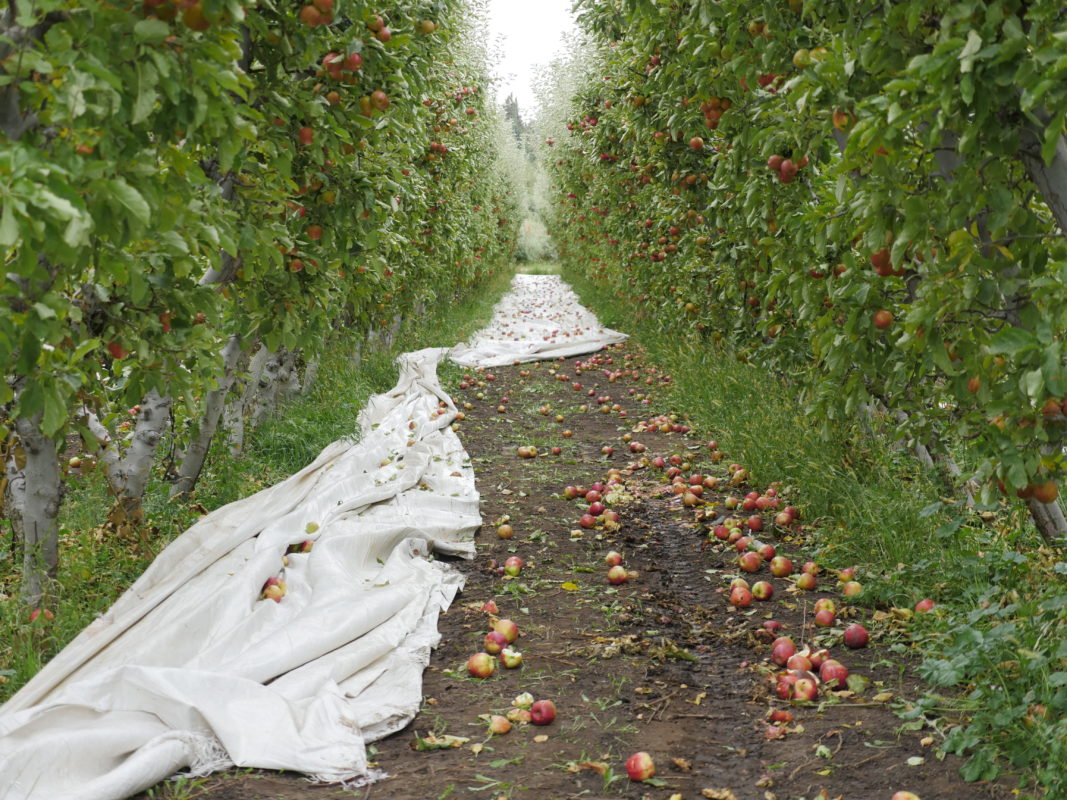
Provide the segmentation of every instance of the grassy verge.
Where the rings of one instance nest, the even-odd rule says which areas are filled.
[[[508,287],[512,273],[506,271],[458,302],[448,302],[426,313],[432,325],[416,319],[402,331],[392,350],[366,353],[358,367],[353,363],[354,337],[340,336],[336,347],[323,356],[316,385],[308,393],[294,398],[247,437],[244,456],[235,460],[224,446],[214,447],[194,495],[187,503],[175,504],[168,501],[169,484],[155,476],[144,499],[147,523],[144,531],[123,538],[102,523],[111,504],[101,474],[72,477],[61,513],[60,597],[51,610],[55,619],[28,622],[26,609],[17,601],[19,573],[8,537],[0,537],[0,701],[6,700],[82,629],[112,604],[164,547],[203,514],[280,481],[310,462],[329,443],[355,434],[356,416],[371,395],[390,389],[397,379],[396,355],[410,350],[456,344],[486,324],[492,307]]]
[[[743,364],[725,347],[712,346],[683,332],[665,332],[660,320],[644,319],[606,288],[565,269],[564,276],[603,323],[630,333],[673,378],[671,402],[676,410],[688,413],[698,429],[716,437],[727,458],[748,467],[761,485],[777,480],[794,489],[806,522],[815,524],[809,545],[821,563],[834,568],[854,566],[865,587],[862,602],[883,608],[900,607],[905,610],[885,622],[884,635],[898,654],[913,651],[923,657],[918,673],[933,687],[925,697],[900,706],[908,726],[932,726],[939,735],[939,750],[970,755],[963,775],[970,780],[990,779],[1008,769],[1018,774],[1022,797],[1067,797],[1067,642],[1061,632],[1067,628],[1067,564],[1062,553],[1044,548],[1019,504],[1004,503],[980,515],[941,500],[946,487],[887,435],[857,426],[824,433],[818,421],[807,416],[793,386],[751,363]],[[937,600],[936,611],[900,621],[923,596]]]

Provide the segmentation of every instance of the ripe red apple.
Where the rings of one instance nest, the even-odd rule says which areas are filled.
[[[880,330],[886,330],[892,323],[894,318],[891,312],[884,310],[880,310],[874,314],[873,319],[874,327]]]
[[[754,532],[763,530],[763,518],[759,515],[752,515],[746,520],[746,524],[749,529]]]
[[[533,703],[530,709],[531,721],[533,724],[541,726],[550,724],[556,717],[556,708],[552,700],[540,700]]]
[[[814,611],[817,612],[824,609],[836,613],[836,605],[832,599],[827,597],[824,597],[817,600],[814,605]]]
[[[726,541],[730,534],[730,529],[724,525],[718,525],[713,528],[713,534],[717,539]]]
[[[920,613],[932,610],[936,604],[931,598],[926,598],[915,604],[915,611]]]
[[[615,565],[610,567],[607,573],[607,579],[610,584],[615,585],[619,585],[627,582],[628,578],[628,574],[626,569],[620,565]]]
[[[860,594],[863,590],[862,584],[853,580],[845,583],[842,587],[842,594],[845,596],[855,596]]]
[[[792,574],[793,570],[793,565],[790,559],[784,556],[776,556],[771,559],[769,567],[772,574],[776,577],[786,577]]]
[[[774,520],[775,525],[782,527],[786,527],[793,523],[793,517],[784,511],[781,511],[775,515]]]
[[[512,723],[505,716],[499,715],[491,715],[489,725],[489,731],[495,735],[503,735],[509,732],[512,727]]]
[[[486,613],[493,614],[499,613],[498,607],[494,600],[490,599],[484,603],[481,610]]]
[[[779,632],[783,626],[781,622],[771,619],[773,620],[766,620],[763,624],[763,628],[773,634]]]
[[[771,561],[776,557],[776,550],[772,544],[764,543],[758,546],[756,550],[764,560]]]
[[[524,564],[523,560],[517,556],[511,556],[505,561],[504,566],[505,574],[514,577],[520,573]]]
[[[496,661],[489,653],[481,652],[470,656],[467,663],[467,668],[470,675],[477,678],[482,679],[492,676],[495,670]]]
[[[828,650],[824,648],[811,652],[809,656],[812,666],[816,670],[820,668],[823,663],[830,658],[830,654]]]
[[[819,674],[822,681],[827,684],[839,688],[845,688],[848,674],[847,668],[839,662],[833,659],[829,659],[824,661],[819,669]]]
[[[567,486],[564,490],[563,494],[566,499],[572,500],[578,497],[579,493],[577,487],[573,486]]]
[[[730,604],[738,608],[745,608],[750,606],[753,598],[750,590],[740,586],[732,589],[729,598]]]
[[[821,627],[831,627],[834,623],[836,618],[833,611],[824,608],[816,612],[814,619],[814,625]]]
[[[494,655],[499,654],[509,643],[505,635],[495,630],[490,632],[484,637],[483,645],[485,652]]]
[[[794,646],[791,641],[785,641],[774,645],[772,649],[771,656],[772,661],[779,666],[785,666],[791,657],[795,655],[796,651]]]
[[[789,657],[785,664],[788,669],[810,671],[813,666],[810,658],[802,653],[795,653]]]
[[[749,551],[742,554],[738,559],[739,567],[744,571],[751,573],[758,572],[763,560],[759,554],[753,551]]]
[[[808,573],[814,575],[818,575],[820,569],[816,563],[812,561],[808,561],[803,565],[802,570],[804,573]]]
[[[584,528],[591,528],[595,527],[596,523],[596,518],[590,514],[587,513],[582,515],[579,521],[580,526]]]
[[[896,791],[890,800],[922,800],[919,796],[909,791]]]
[[[806,677],[797,679],[793,686],[793,699],[800,701],[814,701],[818,695],[818,686],[815,681]]]
[[[768,600],[772,598],[774,591],[773,585],[766,581],[757,581],[752,587],[751,591],[753,596],[759,600]]]
[[[627,773],[630,779],[634,781],[645,781],[655,775],[655,766],[651,756],[646,752],[642,751],[633,754],[627,760],[625,765]]]
[[[610,551],[605,557],[605,561],[608,566],[616,566],[622,564],[623,558],[621,554],[615,551]]]
[[[491,620],[490,627],[492,630],[501,634],[505,637],[507,644],[511,644],[518,639],[520,633],[519,628],[516,623],[509,619],[504,618]]]
[[[308,146],[313,143],[314,135],[314,130],[308,126],[302,126],[298,132],[298,139],[302,145]]]
[[[810,591],[814,590],[816,587],[816,577],[810,573],[804,572],[799,575],[795,582],[795,586],[801,590]]]
[[[869,637],[867,630],[861,624],[851,624],[845,630],[843,636],[844,645],[852,649],[856,649],[866,647],[868,643]]]

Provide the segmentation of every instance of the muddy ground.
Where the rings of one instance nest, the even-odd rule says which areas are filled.
[[[459,431],[475,466],[485,523],[478,535],[478,559],[454,564],[467,575],[467,586],[441,621],[442,640],[425,675],[423,709],[407,729],[373,745],[372,760],[389,778],[357,790],[314,786],[294,775],[239,770],[181,790],[164,784],[140,797],[193,797],[223,800],[337,798],[686,798],[889,800],[895,791],[908,789],[926,800],[970,800],[1011,796],[1004,784],[966,784],[958,777],[959,759],[937,757],[938,733],[892,712],[920,692],[900,643],[902,622],[891,614],[853,607],[842,597],[832,569],[847,565],[825,565],[815,591],[796,591],[790,579],[772,578],[765,565],[748,580],[769,580],[775,597],[739,610],[727,603],[728,585],[738,572],[736,549],[708,536],[709,526],[724,514],[723,498],[769,487],[745,484],[704,493],[711,505],[688,508],[670,488],[664,471],[641,460],[676,455],[690,465],[683,471],[728,479],[729,452],[716,463],[707,444],[716,432],[638,431],[638,423],[671,411],[658,406],[656,390],[666,379],[629,343],[592,356],[467,373],[445,387],[465,410]],[[768,644],[753,633],[773,617],[798,644],[825,646],[864,681],[837,695],[824,687],[816,703],[796,704],[776,698]],[[520,626],[523,665],[477,681],[466,674],[466,658],[481,649],[490,616],[481,607],[489,600]],[[619,524],[584,529],[578,524],[586,504],[562,497],[563,488],[603,482],[615,468],[622,482],[608,507],[619,514]],[[481,715],[506,713],[522,691],[554,702],[559,716],[549,725],[518,724],[505,736],[490,736]],[[799,522],[777,530],[772,509],[758,538],[802,564],[804,540],[816,534]],[[657,766],[652,782],[629,781],[623,763],[635,751],[648,751]],[[871,647],[849,651],[840,643],[843,626],[861,620],[873,634]],[[605,554],[617,550],[635,576],[617,587],[607,583]],[[827,629],[812,625],[814,601],[829,596],[839,604],[837,622]],[[432,735],[465,738],[460,747],[417,752],[415,740]],[[490,565],[515,554],[526,562],[517,578],[500,577]],[[770,709],[787,709],[794,719],[773,730],[766,721]],[[508,515],[514,538],[499,539],[496,522]],[[526,444],[538,447],[537,458],[520,458],[515,451]],[[779,501],[804,507],[785,487]],[[644,444],[645,453],[631,453],[630,442]]]

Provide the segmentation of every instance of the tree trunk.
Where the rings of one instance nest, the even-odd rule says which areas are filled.
[[[1027,500],[1028,508],[1039,533],[1050,545],[1061,546],[1067,544],[1067,520],[1057,499],[1050,503],[1044,503],[1032,497]]]
[[[137,414],[132,437],[124,453],[109,432],[94,414],[87,412],[84,421],[99,443],[99,454],[111,490],[116,499],[109,517],[111,522],[120,526],[130,523],[140,525],[143,521],[142,501],[156,455],[170,416],[171,398],[162,396],[153,388],[146,395]]]
[[[238,396],[226,405],[224,413],[224,425],[227,435],[227,440],[233,457],[239,458],[243,450],[245,430],[245,417],[258,386],[261,375],[269,354],[265,346],[260,344],[250,358],[247,378],[243,389]]]
[[[254,391],[251,395],[251,408],[249,419],[252,428],[256,427],[263,418],[268,415],[275,405],[279,384],[279,377],[283,369],[284,347],[275,352],[267,352],[258,380],[250,382],[250,388]]]
[[[301,391],[305,395],[309,393],[313,387],[318,375],[320,359],[316,356],[308,360],[305,365],[304,373],[302,382]]]
[[[226,396],[235,383],[235,374],[241,355],[241,339],[235,335],[230,338],[222,351],[223,371],[218,387],[208,392],[205,397],[203,413],[194,436],[183,455],[177,477],[172,486],[170,494],[171,499],[190,493],[195,486],[203,467],[225,405]]]
[[[1021,129],[1021,144],[1019,155],[1032,181],[1037,187],[1046,203],[1049,207],[1061,231],[1067,232],[1067,139],[1061,135],[1053,152],[1051,162],[1046,164],[1041,154],[1045,129],[1028,124]],[[1038,115],[1047,126],[1047,114],[1042,113]]]
[[[18,438],[18,445],[9,456],[5,469],[7,480],[5,504],[15,540],[21,542],[23,551],[22,598],[30,606],[40,606],[44,597],[51,593],[51,583],[58,569],[58,517],[63,491],[55,440],[40,431],[41,413],[33,417],[16,419],[14,425]]]

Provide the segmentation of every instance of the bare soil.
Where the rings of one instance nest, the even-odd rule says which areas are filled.
[[[793,591],[791,580],[772,578],[765,567],[749,579],[771,580],[776,596],[740,611],[728,604],[726,588],[737,572],[736,551],[707,536],[722,507],[685,508],[660,469],[639,465],[641,457],[680,455],[692,464],[689,471],[726,478],[728,457],[714,464],[706,444],[714,432],[634,432],[636,424],[668,409],[656,408],[655,390],[665,379],[629,344],[588,357],[469,373],[468,387],[447,386],[458,404],[470,403],[459,431],[475,466],[485,523],[477,538],[479,557],[454,564],[467,575],[467,586],[441,621],[442,640],[424,677],[424,707],[408,728],[373,745],[372,759],[390,777],[359,790],[314,786],[295,775],[242,771],[215,776],[182,796],[163,785],[141,798],[179,796],[224,800],[336,798],[686,798],[888,800],[896,790],[910,790],[926,800],[969,800],[1012,796],[1005,784],[967,784],[958,777],[959,759],[936,757],[938,733],[904,722],[892,710],[921,692],[906,655],[888,648],[899,639],[899,620],[848,604],[828,571],[814,592]],[[795,640],[825,646],[868,684],[856,693],[823,690],[817,703],[793,704],[775,697],[769,647],[754,632],[773,616]],[[467,656],[480,651],[489,620],[481,605],[490,599],[520,626],[524,665],[479,681],[466,675]],[[578,527],[584,504],[562,498],[563,487],[601,482],[612,467],[621,470],[625,494],[609,506],[621,515],[618,529]],[[490,736],[482,715],[507,712],[521,691],[555,702],[559,716],[548,726],[520,724],[504,736]],[[818,533],[796,524],[788,530],[764,530],[758,536],[801,564],[805,539]],[[653,782],[629,781],[623,763],[635,751],[648,751],[657,765]],[[841,627],[860,620],[872,631],[872,646],[850,652],[840,642]],[[838,624],[827,629],[812,626],[812,606],[818,597],[831,597],[839,604]],[[604,555],[615,549],[637,576],[618,587],[607,583]],[[466,738],[461,747],[417,752],[413,745],[430,734]],[[780,738],[768,738],[767,714],[771,708],[788,709],[795,716]],[[518,554],[526,564],[517,578],[500,577],[492,566]],[[515,537],[499,539],[495,522],[508,515]],[[519,445],[538,446],[537,458],[518,458]],[[630,452],[625,434],[648,448],[641,456]],[[611,382],[604,371],[636,371]],[[728,488],[736,496],[765,485]],[[726,492],[708,492],[703,499],[720,502]],[[650,392],[650,406],[637,399]]]

